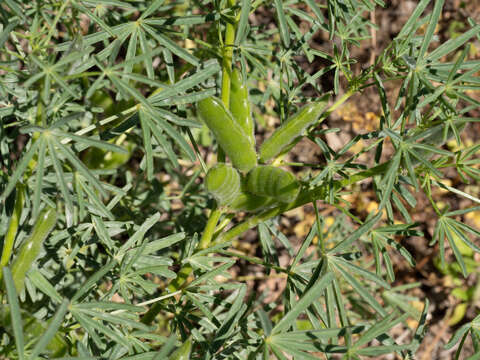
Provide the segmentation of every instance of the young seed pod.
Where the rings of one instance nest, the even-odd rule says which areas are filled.
[[[246,85],[243,81],[242,73],[236,68],[232,72],[231,76],[230,109],[234,119],[242,128],[245,133],[248,137],[252,144],[255,144],[254,129],[254,123],[251,112],[250,103],[248,99],[248,89]]]
[[[39,255],[42,245],[44,241],[55,226],[57,218],[56,209],[47,206],[45,209],[41,211],[36,221],[33,229],[29,237],[24,241],[12,266],[12,275],[17,292],[20,293],[24,287],[25,276],[33,263]]]
[[[257,166],[248,173],[247,178],[247,190],[253,194],[263,196],[267,196],[273,198],[277,201],[287,203],[292,202],[297,196],[300,190],[300,184],[293,174],[277,167],[271,166]]]
[[[233,168],[233,167],[223,163],[219,163],[210,169],[207,174],[205,180],[206,190],[211,193],[220,205],[229,205],[233,203],[240,191],[241,184],[240,183],[240,176],[237,170]]]
[[[251,212],[259,210],[264,209],[268,206],[274,204],[274,201],[270,198],[249,193],[245,191],[240,191],[240,192],[231,204],[229,208],[236,211],[240,211]]]
[[[220,146],[229,158],[234,166],[239,170],[243,172],[247,172],[257,165],[256,153],[254,146],[245,133],[240,125],[236,123],[231,114],[224,106],[222,102],[218,98],[210,97],[199,102],[197,107],[199,114],[210,130],[212,131]]]
[[[281,153],[285,149],[310,126],[317,122],[320,116],[324,111],[328,103],[328,95],[322,97],[319,101],[311,104],[308,104],[301,109],[292,117],[287,120],[261,145],[259,153],[261,162],[266,162]]]

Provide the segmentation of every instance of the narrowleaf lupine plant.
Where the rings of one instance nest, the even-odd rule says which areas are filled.
[[[479,251],[479,231],[464,221],[466,215],[479,210],[480,199],[467,186],[479,179],[478,145],[464,145],[461,133],[476,130],[480,61],[472,59],[472,44],[480,38],[480,25],[470,18],[456,37],[440,36],[444,0],[420,0],[397,35],[382,49],[372,49],[371,37],[381,31],[372,19],[386,5],[383,0],[234,1],[96,0],[39,1],[4,0],[0,5],[0,193],[1,289],[0,358],[5,359],[262,359],[380,359],[384,355],[413,360],[428,330],[429,300],[425,297],[412,298],[409,291],[417,285],[396,280],[396,262],[414,267],[417,255],[402,244],[409,237],[433,246],[443,267],[455,262],[464,277],[476,270],[465,254]],[[368,93],[376,97],[381,120],[373,130],[354,134],[339,147],[330,147],[326,135],[348,130],[333,127],[332,116],[342,106]],[[480,359],[480,327],[477,319],[465,319],[446,347],[456,346],[455,359]],[[312,210],[314,221],[304,237],[292,237],[280,220],[292,209]],[[366,216],[346,199],[362,191],[361,183],[373,190],[378,206]],[[419,196],[434,215],[433,232],[413,218]],[[300,140],[319,155],[311,162],[292,161]],[[274,294],[260,291],[259,283],[276,278],[283,284]],[[438,199],[440,192],[461,200],[447,206]],[[362,51],[372,53],[370,64],[355,56]],[[326,221],[326,208],[335,213],[334,221]],[[457,180],[454,186],[444,180],[453,173]],[[408,333],[399,339],[396,328]]]

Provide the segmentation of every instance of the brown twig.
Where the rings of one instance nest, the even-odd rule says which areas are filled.
[[[370,56],[370,65],[373,66],[375,62],[376,52],[377,44],[376,29],[373,27],[371,27],[371,38],[372,50]],[[376,24],[375,19],[375,10],[373,10],[370,14],[370,20],[374,25]]]

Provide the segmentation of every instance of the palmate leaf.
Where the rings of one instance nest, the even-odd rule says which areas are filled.
[[[370,229],[380,220],[380,213],[364,223],[361,227],[339,242],[336,246],[329,250],[325,261],[327,265],[329,274],[338,274],[339,277],[334,276],[334,285],[342,278],[353,287],[354,292],[358,295],[377,312],[382,316],[386,314],[383,308],[363,284],[365,280],[373,282],[382,287],[389,288],[389,284],[378,276],[354,264],[349,260],[356,259],[355,255],[352,257],[344,252],[350,249],[354,242],[362,236],[372,230]],[[348,325],[348,321],[342,305],[338,302],[338,298],[343,296],[336,286],[331,287],[327,286],[326,299],[327,313],[319,312],[323,322],[327,322],[331,326],[335,326],[336,322],[334,317],[337,311],[339,313],[342,326]],[[296,260],[290,270],[293,274],[303,277],[302,266],[295,265],[297,260]],[[320,264],[305,264],[305,275],[314,265],[318,269]],[[301,285],[294,280],[294,291],[302,289]],[[306,240],[312,239],[316,232],[312,230]],[[363,281],[358,280],[352,275],[358,275]],[[301,247],[299,254],[304,254]],[[309,241],[304,242],[309,244]]]
[[[144,136],[148,136],[151,132],[158,141],[174,164],[178,165],[176,157],[169,144],[164,137],[163,132],[167,133],[184,151],[190,158],[193,162],[195,159],[195,155],[191,147],[177,130],[164,120],[170,117],[168,112],[162,111],[153,105],[153,101],[154,97],[147,99],[136,89],[121,79],[121,74],[117,72],[115,66],[108,69],[104,68],[104,72],[107,72],[107,76],[117,88],[127,98],[132,97],[142,106],[136,108],[141,110],[140,119],[142,124],[146,125],[150,128],[144,131]],[[150,147],[147,147],[147,164],[152,165],[152,157]],[[187,83],[191,86],[196,85],[191,81]],[[169,91],[165,90],[159,93],[161,94]],[[98,66],[102,67],[102,65],[98,63]],[[150,175],[153,170],[149,170]]]
[[[430,1],[426,0],[420,2],[409,20],[400,33],[398,39],[402,42],[400,53],[403,60],[408,69],[408,74],[405,78],[397,103],[397,108],[401,99],[405,98],[408,110],[402,120],[415,119],[418,125],[421,121],[419,110],[427,105],[440,105],[455,113],[456,103],[443,95],[453,96],[460,98],[478,106],[478,102],[459,90],[463,87],[468,88],[477,88],[478,81],[473,77],[474,71],[467,74],[457,73],[457,71],[464,67],[464,57],[467,53],[468,44],[455,63],[443,64],[438,60],[453,53],[480,32],[480,26],[476,25],[460,36],[453,38],[442,44],[428,54],[428,50],[433,41],[435,28],[439,20],[444,1],[435,1],[433,11],[429,16],[418,19]],[[420,44],[416,44],[415,34],[423,22],[427,22],[427,28]],[[415,98],[416,94],[423,94],[423,100],[419,101],[420,97]],[[458,75],[460,79],[455,80]]]
[[[78,94],[67,82],[57,71],[69,63],[79,60],[84,55],[78,51],[77,53],[72,53],[66,56],[58,62],[45,64],[33,54],[30,55],[30,58],[35,65],[42,70],[27,80],[24,84],[26,88],[30,87],[34,83],[44,77],[43,90],[43,99],[45,103],[49,103],[50,92],[52,81],[52,79],[74,99],[78,98]]]
[[[476,145],[473,145],[462,150],[456,153],[455,166],[459,175],[465,183],[469,183],[469,179],[466,177],[469,177],[477,181],[480,181],[480,171],[477,167],[480,162],[480,160],[475,157],[475,155],[480,149],[480,144]]]
[[[374,258],[375,256],[376,274],[377,276],[381,276],[382,272],[382,257],[388,280],[392,282],[395,280],[395,276],[391,259],[388,250],[390,248],[397,250],[412,267],[416,264],[413,257],[407,249],[394,239],[394,236],[422,236],[423,233],[415,229],[415,224],[410,225],[395,225],[379,227],[371,231],[370,238],[372,243]]]
[[[384,291],[382,294],[382,298],[389,304],[400,309],[403,313],[408,314],[415,319],[420,319],[422,314],[420,310],[411,305],[413,301],[419,302],[420,300],[412,296],[404,295],[403,292],[409,289],[420,287],[421,283],[409,283],[409,284],[397,286],[388,290]]]
[[[106,214],[110,213],[103,205],[93,192],[98,191],[102,197],[107,197],[107,192],[103,185],[98,179],[83,163],[68,146],[62,144],[60,139],[67,137],[74,139],[80,147],[86,148],[91,146],[116,152],[125,153],[125,149],[97,139],[73,135],[59,130],[55,128],[55,123],[49,128],[45,128],[29,126],[22,129],[23,132],[28,133],[33,132],[39,135],[37,139],[32,138],[30,149],[24,155],[10,178],[1,198],[7,198],[17,183],[27,173],[36,173],[36,185],[34,191],[34,211],[38,211],[44,178],[44,172],[49,166],[53,165],[57,176],[57,182],[63,197],[66,203],[66,216],[68,227],[73,223],[74,205],[74,200],[68,188],[65,175],[59,155],[62,159],[67,159],[84,179],[88,181],[89,186],[84,182],[84,189],[90,192],[91,198],[100,209],[100,213]],[[37,156],[38,166],[32,166],[31,161]],[[89,191],[91,187],[94,191]]]
[[[378,276],[348,261],[355,258],[343,253],[351,248],[354,242],[362,236],[370,231],[375,224],[380,220],[380,213],[367,221],[358,229],[350,235],[342,239],[336,246],[329,250],[325,261],[328,267],[328,274],[333,274],[337,273],[341,276],[337,279],[334,275],[334,285],[338,283],[339,278],[344,278],[353,288],[358,295],[377,312],[382,316],[386,314],[385,310],[371,294],[367,288],[363,285],[364,281],[360,282],[352,274],[358,275],[364,280],[371,281],[382,287],[389,288],[389,284]],[[349,324],[342,305],[338,301],[341,294],[336,286],[327,286],[326,297],[327,313],[317,307],[315,308],[323,322],[327,323],[331,326],[335,326],[336,322],[334,316],[338,310],[342,327]],[[319,261],[297,265],[306,248],[318,231],[311,230],[299,252],[290,269],[290,273],[303,279],[316,268],[320,272],[323,265],[318,262]],[[299,280],[292,276],[289,280],[292,284],[292,293],[299,292],[299,296],[304,291],[304,287]],[[314,225],[312,229],[318,227]],[[304,266],[306,270],[302,270]]]
[[[137,329],[141,331],[148,332],[150,328],[137,320],[139,318],[132,318],[132,313],[144,312],[144,308],[127,304],[121,304],[113,302],[87,302],[79,302],[95,284],[101,280],[105,281],[105,276],[113,270],[119,263],[115,260],[108,263],[92,275],[80,288],[74,295],[72,299],[71,313],[74,318],[88,333],[90,338],[98,347],[102,348],[105,343],[102,339],[104,336],[123,346],[128,345],[127,336],[129,329]],[[139,230],[141,234],[144,230]],[[130,300],[128,297],[124,300]],[[141,250],[145,249],[144,245]]]
[[[333,279],[333,273],[327,273],[319,278],[319,280],[309,289],[304,293],[300,299],[292,309],[273,327],[271,336],[274,336],[275,334],[287,331],[293,324],[297,317],[318,298],[318,296]]]
[[[149,6],[137,21],[133,21],[110,27],[99,17],[94,14],[91,10],[78,3],[73,4],[76,8],[89,17],[100,26],[101,31],[91,35],[86,36],[83,40],[84,45],[91,45],[108,39],[112,37],[120,39],[119,48],[128,40],[126,55],[125,60],[129,60],[136,56],[139,50],[145,55],[143,62],[147,72],[148,78],[153,79],[154,75],[152,63],[154,54],[149,43],[151,39],[155,40],[160,46],[155,46],[156,50],[167,49],[176,55],[195,66],[199,65],[199,60],[193,55],[175,43],[152,26],[156,26],[168,24],[170,25],[195,24],[201,24],[208,19],[204,16],[198,16],[193,18],[185,17],[183,21],[179,18],[170,19],[170,18],[159,19],[152,16],[163,3],[159,1],[154,1]],[[68,48],[72,42],[67,42],[57,46],[58,50],[62,51]],[[124,75],[131,73],[132,64],[125,66]],[[137,46],[138,41],[140,46]]]
[[[385,317],[370,328],[360,336],[353,346],[349,348],[349,353],[370,356],[376,356],[382,354],[394,352],[407,349],[411,347],[411,345],[394,345],[362,348],[363,346],[368,344],[374,339],[383,336],[388,333],[388,331],[396,325],[406,320],[408,315],[397,316],[399,315],[394,312]]]
[[[336,270],[346,281],[353,289],[356,294],[357,294],[371,307],[382,317],[386,315],[386,311],[369,291],[363,286],[361,282],[340,266],[336,266],[335,261],[330,261],[329,264],[331,267],[332,272]],[[368,277],[372,279],[376,279],[377,282],[382,282],[381,278],[378,278],[373,274],[363,271],[368,274]]]
[[[460,359],[460,355],[462,351],[466,339],[469,334],[472,338],[474,346],[474,350],[478,353],[468,358],[469,360],[473,360],[478,358],[479,351],[478,346],[480,342],[480,316],[477,316],[470,322],[462,326],[454,333],[449,341],[445,346],[446,349],[450,349],[455,346],[459,341],[460,343],[457,350],[455,354],[455,360]]]
[[[480,253],[480,247],[469,239],[466,233],[469,233],[476,237],[480,236],[480,231],[468,225],[456,220],[452,217],[460,213],[457,211],[444,213],[437,221],[432,239],[432,243],[438,242],[440,249],[440,258],[442,266],[445,268],[445,240],[446,238],[451,248],[464,276],[468,275],[468,271],[463,257],[465,256],[467,251],[472,251]],[[477,208],[470,209],[461,211],[460,214],[475,210]]]
[[[270,349],[275,355],[277,359],[287,359],[283,354],[290,354],[302,359],[316,359],[317,357],[309,354],[308,352],[319,352],[335,354],[336,353],[348,353],[351,358],[356,358],[360,359],[360,356],[372,357],[385,354],[407,350],[411,350],[413,345],[409,344],[405,345],[399,345],[395,344],[375,346],[365,346],[376,338],[384,342],[388,339],[388,331],[399,323],[406,320],[407,315],[399,316],[395,313],[392,313],[376,324],[370,327],[364,332],[365,326],[358,326],[345,328],[299,331],[293,331],[269,336],[266,340],[266,348]],[[352,345],[343,345],[343,346],[328,344],[327,340],[336,339],[345,335],[360,334],[357,341]]]
[[[448,126],[452,126],[454,130],[447,128],[443,125],[436,125],[423,131],[416,130],[409,134],[403,137],[398,133],[389,129],[384,129],[385,134],[391,138],[395,145],[396,151],[391,160],[381,165],[388,166],[386,174],[379,179],[377,187],[379,189],[377,193],[381,199],[380,208],[386,207],[388,217],[393,221],[392,202],[396,206],[404,218],[409,222],[412,222],[407,210],[398,198],[397,194],[401,196],[411,207],[415,206],[415,199],[401,183],[403,183],[414,186],[418,191],[419,187],[416,167],[423,166],[423,171],[428,171],[434,178],[438,179],[443,177],[442,171],[438,170],[435,161],[431,159],[435,155],[441,155],[444,161],[454,154],[438,147],[443,144],[459,130],[463,129],[464,124],[457,121],[452,121],[446,120]],[[404,167],[408,174],[408,178],[399,174],[399,170]],[[459,128],[455,127],[458,122]],[[420,138],[423,141],[417,142]],[[437,184],[435,180],[432,181]]]

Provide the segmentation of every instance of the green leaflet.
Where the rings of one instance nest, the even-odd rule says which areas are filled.
[[[44,241],[55,226],[57,218],[56,209],[47,206],[39,215],[36,221],[33,229],[29,237],[24,241],[12,266],[12,274],[17,292],[20,293],[24,287],[25,276],[33,263],[39,255],[42,245]]]
[[[447,131],[446,136],[444,136],[444,128],[441,126],[436,126],[432,133],[425,137],[420,143],[440,148],[446,143],[453,138],[454,138],[455,134],[450,126]],[[420,149],[415,151],[425,159],[430,159],[434,154],[433,152],[426,149]],[[459,134],[463,130],[466,124],[465,123],[458,125],[457,129]],[[414,158],[410,160],[414,166],[420,163],[419,159]]]
[[[17,234],[18,229],[21,215],[23,208],[24,197],[23,190],[20,186],[17,186],[16,193],[16,197],[15,201],[14,210],[10,219],[7,232],[5,236],[2,254],[0,261],[0,269],[7,265],[10,259],[10,258],[14,244],[15,238]],[[0,280],[2,276],[0,273]]]
[[[317,102],[306,105],[302,108],[292,117],[286,121],[261,145],[259,153],[261,162],[266,162],[281,153],[286,148],[295,141],[296,138],[302,135],[305,130],[310,126],[316,123],[322,114],[323,114],[328,102],[329,95],[325,95]]]
[[[197,107],[200,116],[214,135],[218,143],[225,153],[230,159],[235,168],[243,172],[247,172],[251,169],[256,166],[257,162],[255,149],[249,138],[245,133],[240,125],[235,122],[231,113],[224,106],[220,99],[214,97],[210,97],[200,101]]]
[[[243,81],[242,73],[236,68],[232,70],[231,79],[230,105],[230,111],[232,114],[234,119],[241,127],[253,145],[255,144],[254,127],[254,122],[251,113],[250,103],[248,97],[248,89],[246,85]]]
[[[248,173],[247,178],[247,190],[252,194],[274,198],[276,201],[288,203],[293,201],[297,196],[300,190],[300,184],[293,174],[277,167],[271,166],[257,166]]]

